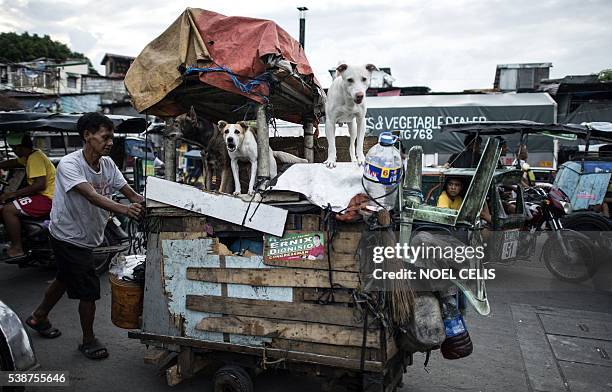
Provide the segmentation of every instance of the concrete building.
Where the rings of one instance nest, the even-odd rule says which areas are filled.
[[[558,122],[563,123],[604,122],[612,122],[612,81],[608,80],[600,75],[593,74],[589,75],[570,75],[557,79],[547,79],[542,81],[539,90],[545,92],[549,93],[558,104]]]
[[[497,67],[494,82],[494,90],[504,92],[509,92],[513,91],[520,92],[535,92],[539,87],[542,80],[549,78],[550,69],[553,63],[524,63],[522,64],[499,64]]]
[[[135,58],[130,56],[126,56],[114,54],[106,53],[100,64],[105,66],[105,75],[108,77],[115,77],[124,78],[128,70]]]
[[[32,61],[15,64],[0,64],[0,92],[5,97],[19,102],[23,109],[72,112],[103,111],[110,114],[119,113],[123,114],[138,115],[131,106],[128,94],[123,81],[126,72],[134,58],[120,55],[106,54],[101,62],[106,68],[106,75],[101,75],[91,67],[87,59],[71,59],[59,62],[53,59],[41,58]]]

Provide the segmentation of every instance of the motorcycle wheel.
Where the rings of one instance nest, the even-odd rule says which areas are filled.
[[[109,254],[94,254],[93,258],[94,260],[94,268],[97,275],[99,276],[108,270],[111,261],[115,255],[115,253],[111,253]],[[105,233],[103,243],[99,246],[111,246],[112,242],[107,233]]]
[[[593,245],[586,236],[578,232],[567,229],[563,229],[558,232],[569,254],[565,254],[562,246],[557,242],[559,241],[554,232],[549,232],[549,237],[544,244],[542,254],[542,258],[547,269],[557,278],[562,281],[578,283],[591,278],[595,273],[599,267],[599,263],[592,248]]]

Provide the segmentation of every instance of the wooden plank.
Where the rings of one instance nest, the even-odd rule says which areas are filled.
[[[167,350],[154,347],[148,347],[145,351],[143,358],[145,364],[157,365],[159,364],[171,353]]]
[[[273,338],[270,347],[273,348],[300,352],[334,356],[349,359],[360,360],[361,356],[361,347],[331,345],[321,343],[305,342],[285,339]],[[366,361],[380,361],[382,353],[380,349],[370,348],[366,348],[365,353],[365,357]]]
[[[152,200],[148,199],[146,202],[146,207],[149,208],[158,208],[171,207],[169,205]]]
[[[162,252],[162,241],[157,233],[151,233],[149,237],[145,275],[145,294],[143,300],[143,330],[149,332],[166,335],[179,335],[182,331],[173,323],[169,308],[169,300],[164,285],[164,266]]]
[[[330,283],[329,280],[328,271],[291,268],[270,269],[232,268],[221,269],[215,268],[205,268],[189,267],[186,275],[187,279],[219,283],[243,284],[257,286],[300,287],[329,287]],[[359,274],[350,272],[343,272],[333,271],[332,274],[333,283],[342,285],[343,287],[355,289],[359,287]]]
[[[304,298],[303,293],[305,289],[303,288],[293,288],[292,290],[293,294],[292,298],[292,302],[296,303],[300,303],[304,302]]]
[[[177,363],[171,367],[167,369],[166,370],[166,381],[168,386],[173,387],[181,383],[183,380],[179,371],[179,367]]]
[[[193,187],[168,181],[153,177],[147,177],[146,198],[153,200],[237,224],[241,224],[244,220],[244,226],[260,231],[278,236],[282,236],[287,215],[286,210],[264,204],[260,204],[256,212],[252,206],[236,197],[199,190]],[[246,220],[244,214],[248,215]]]
[[[147,199],[146,201],[149,211],[148,216],[165,217],[169,217],[190,216],[195,215],[195,213],[187,210],[168,205],[163,203],[159,203],[151,199]],[[149,203],[153,205],[151,208],[148,207]]]
[[[301,230],[303,230],[316,231],[320,229],[320,217],[317,215],[303,215],[302,217]]]
[[[324,295],[326,295],[329,289],[303,288],[303,301],[317,301],[321,300]],[[341,303],[353,303],[353,299],[352,295],[349,291],[340,289],[334,289],[334,301]]]
[[[200,232],[160,232],[158,237],[162,240],[193,240],[207,238],[207,234]],[[214,243],[218,242],[217,238],[213,238]]]
[[[280,260],[276,259],[264,260],[264,264],[272,266],[287,267],[307,269],[316,269],[329,270],[329,263],[326,258],[322,260],[309,260],[305,259],[293,260]],[[359,268],[355,256],[346,254],[336,254],[332,252],[331,264],[332,270],[337,271],[359,272]]]
[[[335,253],[340,254],[342,253],[352,255],[356,253],[362,233],[360,232],[356,232],[338,231],[334,237],[332,244],[332,248]]]
[[[273,192],[266,193],[262,201],[266,203],[281,202],[286,202],[299,201],[301,196],[297,193],[284,191],[271,191]]]
[[[272,337],[343,346],[351,346],[362,347],[363,333],[362,329],[333,325],[304,322],[280,321],[254,317],[229,316],[203,318],[196,326],[197,330],[230,333],[254,336]],[[366,347],[376,348],[380,347],[380,341],[378,331],[368,332],[366,339]]]
[[[137,331],[128,331],[128,337],[135,339],[139,339],[142,341],[155,341],[169,344],[187,346],[230,353],[237,353],[251,355],[259,357],[263,355],[264,349],[260,347],[253,347],[221,342],[215,342],[183,337],[155,334]],[[283,349],[265,348],[265,353],[268,360],[275,359],[281,359],[308,364],[328,366],[332,367],[356,370],[360,370],[360,360],[347,359],[331,355],[325,355],[310,353],[299,352]],[[379,372],[384,370],[383,364],[378,361],[370,361],[366,360],[364,364],[364,371]]]
[[[184,216],[176,217],[178,216],[167,216],[162,218],[158,217],[154,218],[156,222],[152,219],[151,220],[153,228],[150,230],[153,232],[184,232]]]
[[[325,305],[302,303],[294,303],[279,301],[271,301],[235,298],[223,298],[212,296],[187,295],[186,302],[186,307],[191,310],[228,315],[261,317],[285,320],[301,321],[357,327],[362,327],[359,311],[345,305]]]
[[[223,298],[223,302],[228,296],[228,289],[227,284],[222,284],[221,287],[221,297]],[[219,268],[226,268],[226,263],[225,256],[220,254],[219,259]],[[230,335],[224,332],[223,337],[223,341],[226,342],[230,342]],[[189,299],[190,295],[187,295],[187,303],[189,303]],[[208,298],[214,297],[212,296],[202,296]],[[220,313],[224,313],[222,312],[217,312]]]
[[[192,348],[187,346],[182,346],[177,358],[178,371],[182,380],[187,379],[193,377],[194,372],[193,371],[194,358],[195,358]]]
[[[206,217],[201,216],[190,216],[184,218],[184,228],[185,232],[205,232]]]

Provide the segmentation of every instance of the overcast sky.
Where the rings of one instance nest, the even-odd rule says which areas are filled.
[[[552,62],[551,77],[560,77],[570,74],[590,74],[612,66],[612,1],[608,0],[472,0],[397,1],[363,0],[300,1],[234,0],[219,1],[117,0],[88,1],[84,0],[0,0],[0,30],[46,34],[69,45],[71,49],[86,54],[102,74],[101,60],[105,52],[136,56],[144,46],[167,28],[187,7],[204,8],[227,15],[239,15],[273,20],[297,39],[299,35],[297,6],[307,6],[306,53],[318,78],[326,88],[332,81],[327,70],[336,66],[340,59],[350,63],[373,63],[380,67],[390,67],[397,86],[427,86],[436,91],[458,91],[475,88],[492,88],[496,64],[532,62]]]

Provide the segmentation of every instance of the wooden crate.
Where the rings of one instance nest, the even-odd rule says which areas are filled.
[[[398,351],[393,340],[379,322],[370,317],[364,347],[364,329],[362,311],[354,304],[350,290],[359,286],[359,269],[355,254],[361,234],[362,226],[342,225],[334,239],[331,260],[333,281],[347,288],[334,290],[334,303],[323,304],[318,301],[328,293],[330,285],[327,260],[305,260],[296,265],[285,262],[264,263],[262,256],[241,257],[227,254],[218,237],[231,235],[258,236],[256,232],[207,217],[168,207],[150,209],[149,217],[152,229],[149,236],[142,332],[133,336],[145,341],[162,342],[165,347],[179,351],[182,346],[259,356],[265,360],[313,364],[354,371],[363,370],[384,376],[389,363]],[[288,215],[285,230],[320,230],[320,215]]]

